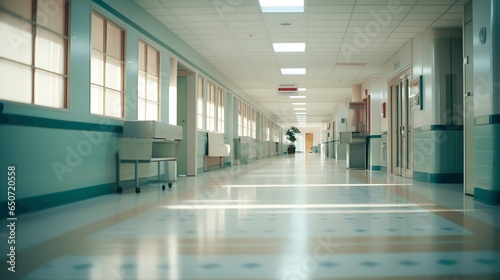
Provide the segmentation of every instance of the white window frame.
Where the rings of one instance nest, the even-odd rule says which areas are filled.
[[[218,88],[217,95],[217,105],[218,103],[217,110],[217,131],[221,133],[225,133],[225,127],[224,129],[225,123],[225,92],[222,88]]]
[[[197,129],[199,130],[203,130],[204,128],[205,112],[204,108],[205,104],[204,100],[205,92],[205,80],[202,76],[198,76],[197,81]]]
[[[123,119],[125,116],[125,30],[117,24],[96,12],[92,11],[92,26],[93,24],[94,16],[103,20],[103,38],[94,37],[94,32],[91,32],[91,43],[95,40],[102,40],[103,45],[101,50],[94,48],[94,44],[92,43],[92,58],[94,55],[100,55],[104,59],[102,62],[102,73],[98,73],[99,68],[94,68],[99,61],[92,59],[91,68],[91,75],[90,110],[90,114]],[[110,26],[117,29],[120,33],[120,46],[121,50],[117,57],[112,55],[108,48],[108,35]],[[113,69],[108,61],[114,61],[119,61],[120,67],[120,78],[118,87],[113,88],[112,82],[107,80],[107,73],[109,69],[110,73]],[[116,105],[111,112],[107,109],[111,108],[106,101],[113,92],[115,93],[119,93],[119,109]],[[92,90],[102,90],[102,97],[96,93],[99,93]],[[92,79],[98,80],[102,79],[102,85]],[[116,102],[117,100],[113,98],[112,102]],[[116,109],[118,113],[114,112]]]
[[[216,96],[216,86],[213,82],[208,82],[207,89],[207,100],[206,109],[207,107],[206,114],[206,130],[212,132],[216,131],[216,101],[217,103]]]
[[[139,44],[139,61],[138,74],[139,86],[137,99],[138,101],[137,108],[138,106],[138,120],[150,120],[159,121],[160,112],[161,96],[160,94],[161,90],[161,85],[160,83],[161,79],[160,75],[161,71],[161,59],[159,50],[158,50],[140,39]],[[148,106],[150,109],[154,105],[157,114],[154,116],[148,116]],[[145,78],[141,84],[141,75]],[[157,59],[149,57],[153,54]],[[151,91],[153,87],[154,91]],[[141,56],[141,51],[143,52]]]

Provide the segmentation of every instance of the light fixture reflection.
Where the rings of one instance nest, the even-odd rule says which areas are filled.
[[[251,188],[272,187],[341,187],[345,186],[352,187],[356,187],[377,186],[381,187],[388,186],[411,186],[414,184],[363,184],[348,183],[344,184],[288,184],[280,185],[276,184],[260,185],[221,185],[221,187],[232,188]]]
[[[165,206],[166,208],[171,209],[197,210],[204,209],[323,209],[354,208],[395,208],[418,207],[423,205],[409,204],[280,204],[258,204],[236,205],[224,205],[175,205]]]

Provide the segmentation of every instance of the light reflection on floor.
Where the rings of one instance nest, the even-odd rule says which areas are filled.
[[[22,279],[297,279],[410,279],[422,276],[437,279],[475,279],[480,277],[500,279],[499,208],[481,204],[462,194],[460,185],[441,185],[425,184],[380,172],[346,171],[344,162],[321,158],[317,153],[291,156],[283,156],[203,174],[194,178],[180,177],[172,190],[163,192],[156,186],[147,186],[139,195],[132,192],[110,195],[25,215],[19,216],[18,255],[19,272],[14,276]]]

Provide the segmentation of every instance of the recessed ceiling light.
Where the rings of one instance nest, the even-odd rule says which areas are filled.
[[[303,99],[307,97],[305,96],[289,96],[289,98],[294,99]]]
[[[304,12],[304,0],[285,0],[287,1],[281,0],[259,0],[260,5],[263,13],[295,13]]]
[[[305,75],[306,73],[306,69],[304,68],[281,68],[281,71],[283,75]]]
[[[273,43],[273,47],[275,52],[305,52],[305,48],[306,44],[304,43]]]
[[[297,106],[306,105],[306,103],[292,103],[292,105]]]
[[[304,112],[295,112],[296,115],[305,115],[308,113]]]
[[[294,108],[294,110],[299,111],[304,111],[307,109],[305,108]]]

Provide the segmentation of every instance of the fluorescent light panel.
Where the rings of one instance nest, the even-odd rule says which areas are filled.
[[[299,88],[298,91],[300,92],[304,92],[308,90],[305,88]]]
[[[305,43],[273,43],[273,48],[275,52],[305,52]]]
[[[304,0],[259,0],[260,5],[263,13],[297,13],[304,12]]]
[[[294,108],[294,110],[299,111],[304,111],[307,109],[305,108]]]
[[[302,106],[307,104],[305,103],[292,103],[292,105],[297,106]]]
[[[304,68],[281,68],[282,75],[305,75],[306,73],[306,69]]]
[[[305,96],[289,96],[289,98],[294,99],[303,99],[307,97]]]
[[[305,115],[308,113],[304,112],[295,112],[296,115]]]

